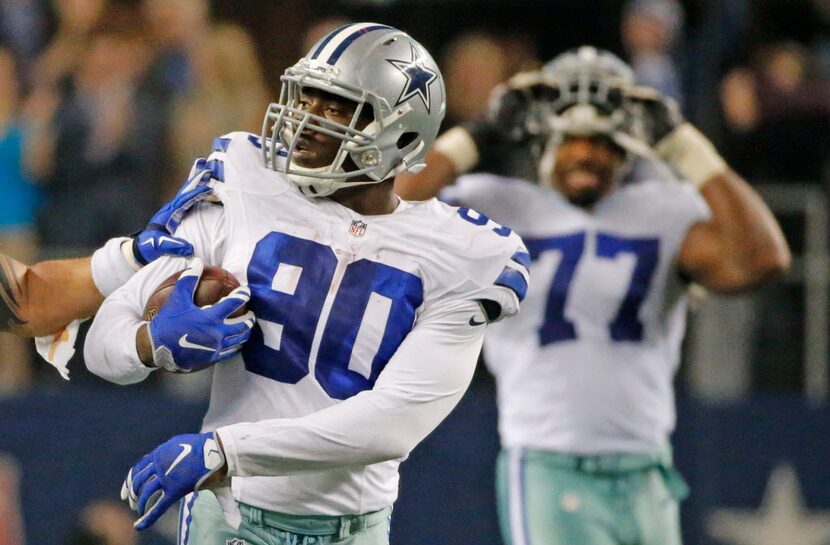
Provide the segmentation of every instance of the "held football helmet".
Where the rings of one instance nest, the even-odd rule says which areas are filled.
[[[549,89],[549,112],[548,121],[550,132],[539,166],[540,180],[549,180],[553,170],[557,145],[567,136],[605,135],[624,151],[630,160],[633,155],[648,157],[654,156],[652,150],[648,147],[643,118],[640,111],[629,98],[636,88],[634,72],[628,65],[612,53],[589,46],[583,46],[558,56],[544,66],[542,72]]]
[[[262,141],[263,156],[266,165],[285,174],[307,196],[326,196],[345,186],[376,183],[390,178],[401,172],[417,172],[425,167],[424,155],[436,136],[446,109],[445,87],[439,68],[428,52],[406,33],[388,26],[374,23],[355,23],[338,28],[319,40],[311,50],[281,77],[282,85],[279,102],[269,105],[263,124]],[[357,105],[350,124],[341,124],[303,110],[298,103],[303,87],[312,87],[353,101]],[[319,168],[302,167],[291,159],[302,131],[314,131],[342,140],[332,164]],[[362,112],[369,109],[371,121],[362,129],[357,124]],[[278,160],[278,155],[285,155],[285,161]]]

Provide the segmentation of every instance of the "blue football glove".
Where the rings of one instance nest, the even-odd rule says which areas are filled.
[[[238,352],[250,336],[255,319],[251,310],[239,317],[229,318],[231,314],[250,300],[250,290],[246,287],[239,287],[213,305],[198,307],[194,302],[194,295],[204,267],[202,261],[196,257],[180,276],[166,302],[148,325],[148,331],[152,345],[154,362],[156,366],[172,372],[189,372],[201,369],[227,358]]]
[[[136,511],[140,517],[133,525],[138,530],[144,530],[152,525],[173,505],[186,495],[198,489],[210,476],[225,467],[225,456],[217,442],[213,432],[196,434],[187,434],[175,436],[146,455],[130,469],[121,489],[121,499],[127,501],[132,509]]]
[[[200,158],[196,162],[186,182],[172,200],[161,207],[151,219],[146,227],[133,237],[132,251],[136,262],[142,266],[151,262],[163,255],[172,255],[186,257],[193,254],[193,248],[190,243],[180,238],[171,236],[178,227],[187,211],[201,201],[212,197],[212,189],[210,182],[213,178],[213,172],[204,158]]]

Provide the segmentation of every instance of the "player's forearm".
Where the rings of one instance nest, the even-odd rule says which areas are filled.
[[[483,329],[469,333],[478,337],[458,341],[454,344],[437,338],[432,346],[428,345],[430,335],[412,331],[402,347],[381,375],[373,390],[366,391],[326,409],[295,419],[277,419],[230,425],[216,430],[224,446],[230,476],[285,475],[341,468],[359,467],[404,457],[446,417],[462,397],[472,378],[483,337]],[[463,314],[467,319],[472,311]]]
[[[757,193],[740,177],[729,171],[712,177],[701,188],[701,193],[709,206],[712,214],[711,227],[717,235],[718,249],[722,266],[713,268],[713,274],[721,276],[712,280],[721,284],[724,291],[738,291],[755,288],[787,270],[790,264],[791,256],[787,243],[777,222],[770,210]]]
[[[100,309],[88,332],[84,346],[84,358],[88,369],[94,374],[111,382],[122,385],[137,383],[147,378],[152,370],[143,364],[137,350],[137,334],[144,322],[129,293],[125,291],[118,291],[106,300]]]
[[[217,429],[217,435],[221,438],[228,464],[228,474],[232,476],[273,476],[297,474],[334,469],[353,468],[403,458],[446,417],[463,395],[463,388],[455,395],[428,403],[420,407],[403,405],[398,397],[384,392],[369,392],[354,397],[328,409],[298,419],[277,419],[233,425]]]
[[[93,315],[103,299],[92,280],[89,258],[41,262],[28,267],[0,253],[0,285],[2,289],[0,315],[2,319],[2,329],[21,336],[37,336],[49,334],[59,330],[72,320]]]

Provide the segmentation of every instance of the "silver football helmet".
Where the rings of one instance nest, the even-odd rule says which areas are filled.
[[[307,196],[326,196],[347,185],[377,183],[390,178],[401,172],[417,172],[425,167],[424,155],[435,139],[446,110],[445,88],[439,68],[428,52],[406,33],[388,26],[374,23],[356,23],[340,27],[319,40],[310,51],[281,77],[282,85],[279,102],[269,105],[263,125],[262,140],[263,157],[266,165],[285,174]],[[299,106],[300,91],[305,87],[312,87],[353,101],[358,105],[349,125],[341,124],[303,110]],[[342,140],[332,164],[319,168],[305,168],[292,161],[293,152],[302,131],[314,131]],[[368,108],[372,112],[371,121],[361,129],[357,124],[362,112]],[[278,155],[285,155],[285,161],[278,160]],[[348,157],[353,165],[345,162]]]
[[[648,157],[654,155],[646,143],[644,123],[642,116],[629,99],[631,92],[636,89],[634,72],[628,65],[612,53],[590,46],[583,46],[558,56],[544,66],[542,70],[545,80],[554,89],[548,120],[551,132],[540,161],[539,168],[541,180],[549,180],[554,166],[556,148],[566,136],[605,135],[625,151],[630,160],[633,155]]]

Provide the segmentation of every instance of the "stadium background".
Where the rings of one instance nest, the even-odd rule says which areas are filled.
[[[1,0],[0,17],[0,249],[23,260],[88,253],[109,236],[134,230],[181,181],[193,157],[219,133],[237,129],[257,130],[268,98],[277,94],[280,73],[301,54],[308,32],[344,19],[381,21],[408,30],[432,51],[444,70],[451,102],[447,125],[477,115],[492,85],[574,46],[588,43],[613,50],[682,101],[686,115],[711,136],[728,160],[760,190],[781,220],[797,259],[789,276],[753,296],[728,299],[702,297],[696,305],[679,383],[679,423],[674,439],[677,460],[693,491],[683,508],[686,545],[830,545],[830,345],[827,188],[830,121],[830,6],[825,0],[549,1],[307,1],[216,0],[210,4],[210,20],[198,10],[202,0]],[[85,544],[85,527],[113,528],[108,545],[170,544],[169,529],[140,537],[122,529],[128,518],[108,502],[116,498],[123,474],[137,456],[172,434],[196,429],[205,406],[206,372],[192,377],[159,377],[133,388],[116,387],[87,375],[80,360],[71,364],[72,382],[65,383],[24,344],[3,335],[0,348],[0,545]],[[499,544],[493,496],[493,467],[497,446],[493,383],[482,370],[458,410],[403,464],[401,494],[393,519],[393,544]],[[88,102],[75,100],[82,95],[112,122],[90,123]]]

